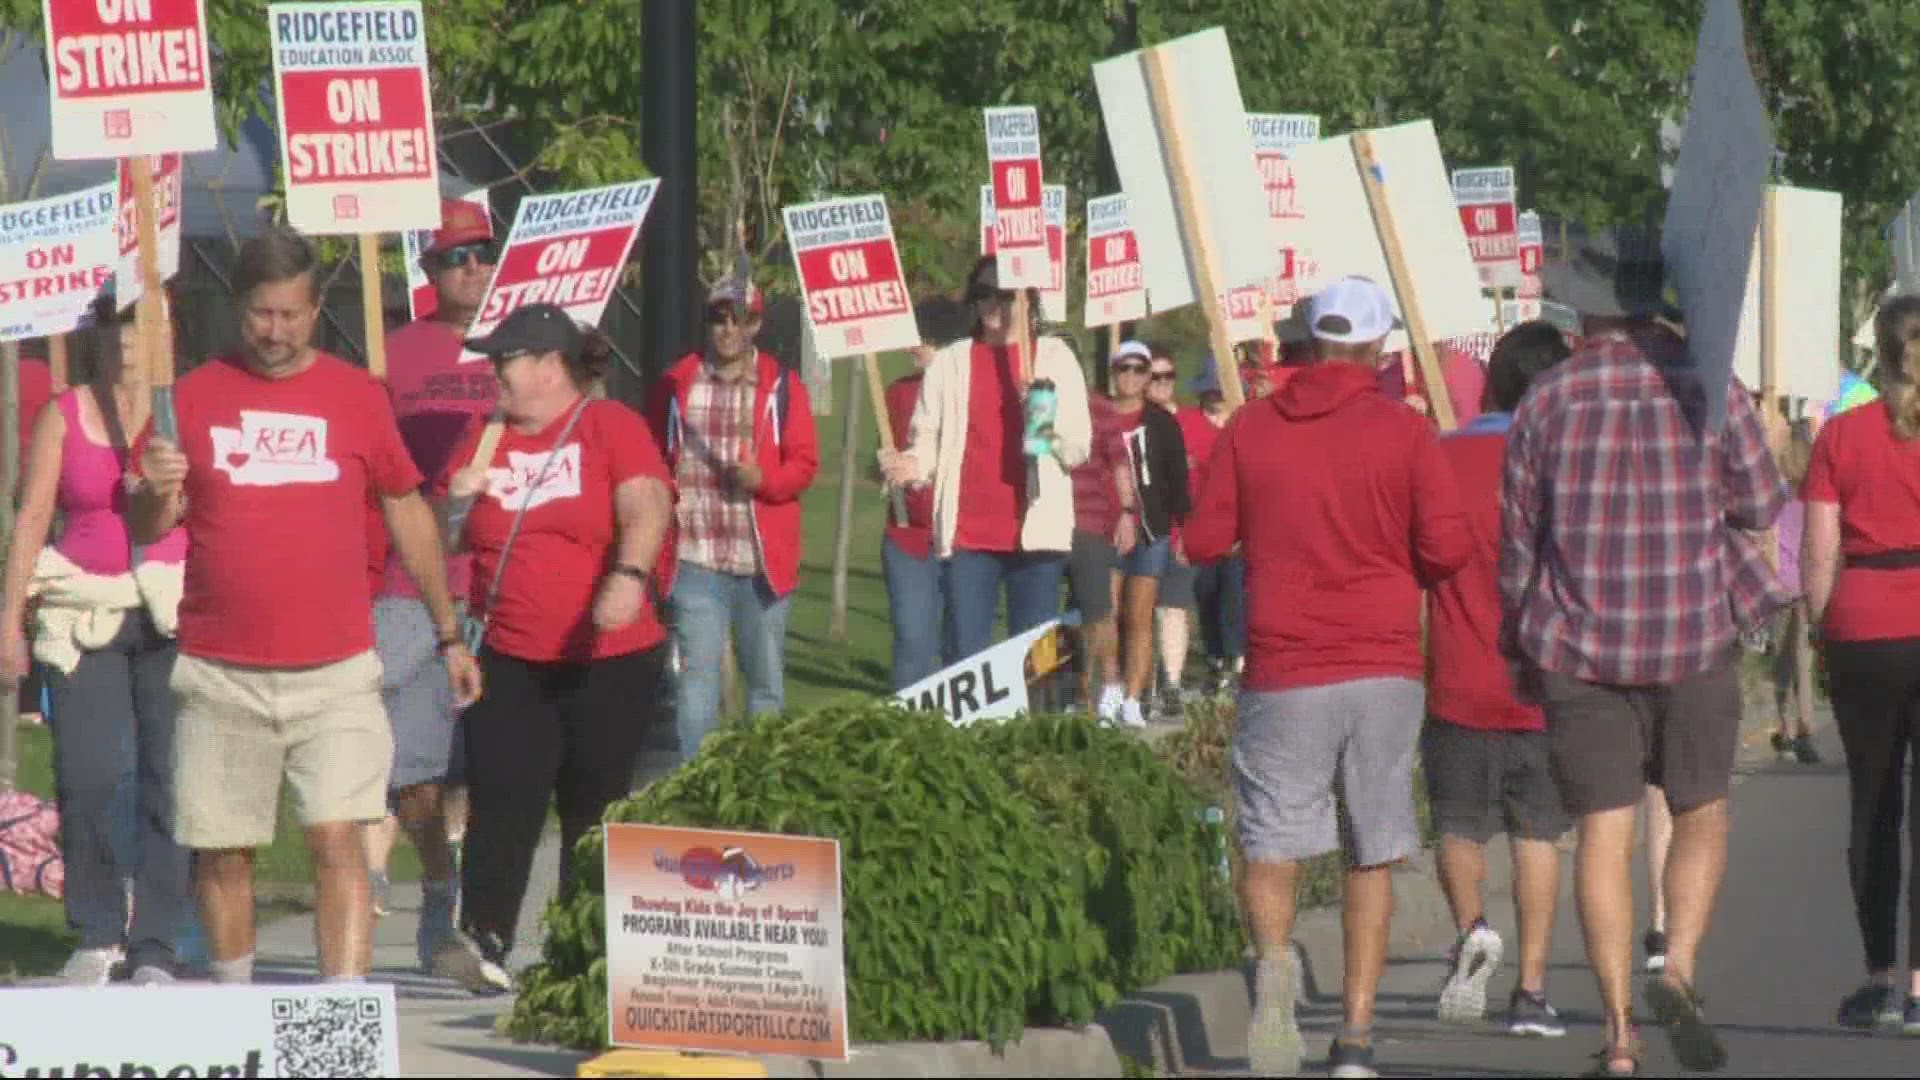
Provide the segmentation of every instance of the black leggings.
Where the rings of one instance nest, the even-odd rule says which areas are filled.
[[[1920,759],[1910,763],[1920,752],[1920,638],[1827,643],[1826,658],[1837,725],[1845,750],[1851,797],[1849,864],[1858,920],[1870,972],[1894,969],[1902,875],[1903,786],[1908,802],[1920,802]],[[1920,875],[1907,889],[1909,932],[1908,964],[1920,965]],[[1911,862],[1920,867],[1920,829],[1910,830]]]
[[[608,805],[630,793],[636,759],[650,724],[667,720],[658,707],[665,648],[582,663],[526,661],[485,651],[482,660],[486,693],[463,716],[470,815],[462,868],[462,926],[469,934],[490,934],[504,950],[511,947],[550,801],[556,803],[563,836],[559,875],[564,889],[575,843],[600,820]]]

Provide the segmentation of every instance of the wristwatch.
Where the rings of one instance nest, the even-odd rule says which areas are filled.
[[[635,565],[622,563],[614,566],[611,571],[612,574],[627,576],[644,582],[649,576],[647,571]]]
[[[443,656],[453,647],[466,647],[465,637],[457,630],[450,633],[442,633],[439,637],[436,644],[436,652]]]

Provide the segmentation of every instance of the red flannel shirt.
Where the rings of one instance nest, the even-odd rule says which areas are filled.
[[[1736,634],[1736,619],[1768,591],[1769,577],[1750,566],[1754,550],[1732,531],[1766,529],[1790,497],[1766,446],[1761,424],[1745,388],[1729,382],[1727,422],[1719,436],[1703,440],[1677,399],[1705,400],[1681,342],[1661,331],[1599,337],[1539,379],[1516,410],[1504,464],[1501,575],[1504,647],[1544,669],[1597,684],[1666,685],[1723,663]]]

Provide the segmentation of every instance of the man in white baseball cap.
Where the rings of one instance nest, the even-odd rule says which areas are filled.
[[[1293,1008],[1290,941],[1302,861],[1343,847],[1332,793],[1339,772],[1351,827],[1344,838],[1349,864],[1344,899],[1347,934],[1343,1023],[1328,1057],[1334,1075],[1374,1075],[1371,1028],[1392,913],[1391,868],[1420,849],[1411,775],[1426,702],[1418,610],[1421,590],[1453,575],[1472,555],[1472,543],[1452,474],[1428,420],[1378,391],[1374,373],[1394,318],[1391,300],[1378,284],[1345,277],[1314,296],[1307,310],[1315,358],[1269,397],[1249,402],[1220,435],[1183,537],[1195,564],[1224,557],[1239,543],[1246,563],[1248,643],[1233,751],[1239,841],[1249,863],[1242,898],[1260,953],[1249,1052],[1255,1074],[1292,1075],[1303,1051]]]

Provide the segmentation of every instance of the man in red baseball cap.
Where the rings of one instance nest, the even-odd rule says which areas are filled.
[[[500,990],[502,980],[457,946],[454,931],[455,849],[449,838],[463,831],[464,817],[455,711],[433,626],[416,585],[398,559],[389,557],[377,510],[368,536],[382,541],[372,550],[377,648],[384,669],[382,695],[393,726],[395,757],[389,783],[389,807],[417,848],[421,859],[423,896],[417,947],[422,969],[459,980],[473,990]],[[387,335],[388,385],[403,441],[422,476],[440,477],[455,446],[471,419],[491,412],[499,392],[489,364],[460,364],[463,340],[488,290],[498,258],[489,211],[465,199],[442,199],[442,223],[422,252],[421,263],[438,302],[434,312]],[[393,818],[367,831],[377,912],[383,913],[386,858],[394,837]],[[467,596],[470,555],[450,556],[447,575],[453,596]]]

